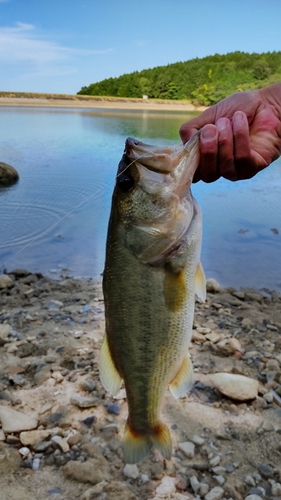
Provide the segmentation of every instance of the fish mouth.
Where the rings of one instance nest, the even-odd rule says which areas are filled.
[[[136,139],[130,137],[125,141],[125,146],[124,155],[133,163],[137,162],[153,172],[157,172],[165,174],[170,174],[174,167],[173,164],[173,160],[172,156],[175,151],[175,148],[169,147],[160,147],[146,144]]]
[[[133,164],[137,167],[141,178],[147,181],[159,182],[161,184],[170,178],[172,182],[175,194],[181,197],[185,195],[186,191],[190,186],[194,175],[199,163],[199,138],[200,132],[198,132],[184,145],[157,147],[159,146],[149,145],[131,137],[126,139],[124,154],[119,166],[118,175],[122,173]]]

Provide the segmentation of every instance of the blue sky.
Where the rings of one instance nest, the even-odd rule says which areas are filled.
[[[164,0],[0,0],[0,90],[60,93],[75,94],[83,86],[107,78],[135,71],[217,53],[224,54],[232,51],[261,52],[281,50],[281,4],[280,0]]]

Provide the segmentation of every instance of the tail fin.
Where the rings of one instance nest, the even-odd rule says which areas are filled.
[[[147,433],[141,433],[134,432],[128,423],[126,425],[123,438],[123,450],[125,463],[135,463],[139,462],[145,458],[152,448],[154,446],[161,452],[164,458],[168,460],[171,459],[172,449],[172,444],[169,430],[167,426],[161,422],[153,429],[148,429]]]

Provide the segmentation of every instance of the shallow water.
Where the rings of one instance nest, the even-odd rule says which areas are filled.
[[[97,276],[103,269],[106,232],[112,192],[117,166],[122,154],[126,137],[132,136],[147,142],[161,145],[178,143],[178,128],[189,116],[183,112],[164,112],[39,108],[8,108],[0,108],[0,160],[13,165],[20,173],[20,181],[9,189],[0,189],[0,265],[10,270],[16,267],[24,267],[34,271],[58,274],[62,268],[70,268],[70,274],[76,276]],[[252,180],[233,183],[223,180],[210,184],[199,183],[193,186],[193,192],[202,207],[204,220],[204,230],[202,260],[207,276],[215,277],[222,285],[264,287],[281,290],[281,206],[280,202],[281,186],[281,161],[279,160]]]

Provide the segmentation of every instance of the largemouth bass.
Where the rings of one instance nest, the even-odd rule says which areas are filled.
[[[100,378],[103,385],[113,396],[117,394],[124,379],[129,412],[123,439],[124,459],[126,463],[135,463],[143,459],[154,445],[166,459],[171,459],[172,447],[170,432],[160,418],[161,405],[167,385],[176,399],[182,396],[192,387],[192,365],[187,351],[191,338],[194,311],[195,293],[204,301],[205,297],[205,277],[200,262],[201,240],[201,211],[191,193],[190,186],[199,161],[199,134],[186,144],[175,147],[156,147],[147,145],[131,138],[127,138],[124,154],[119,164],[113,196],[107,239],[105,267],[103,277],[103,287],[105,307],[106,331],[101,350],[100,365]]]

